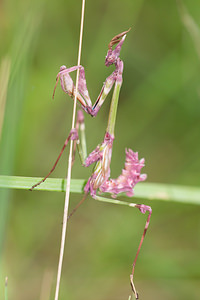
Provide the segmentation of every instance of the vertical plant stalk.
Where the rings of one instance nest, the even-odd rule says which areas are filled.
[[[72,161],[73,145],[73,140],[70,140],[70,149],[68,161],[67,182],[65,198],[64,210],[63,221],[62,232],[61,241],[60,252],[58,268],[57,275],[57,279],[55,295],[55,300],[58,300],[60,284],[62,268],[64,252],[65,240],[66,236],[67,222],[68,211],[69,201],[70,190],[71,176]],[[81,55],[82,44],[83,30],[84,20],[85,4],[85,0],[82,0],[81,22],[80,29],[79,48],[77,65],[80,65]],[[73,110],[72,123],[71,129],[74,129],[75,127],[76,108],[77,100],[78,81],[79,79],[79,69],[77,69],[76,80],[75,94]]]
[[[7,92],[8,84],[10,73],[10,68],[11,62],[9,58],[7,57],[6,57],[2,60],[0,68],[0,138],[1,140],[1,135],[3,124],[5,108],[7,96]]]
[[[5,282],[5,300],[8,300],[8,278],[6,275]]]
[[[195,49],[200,60],[200,29],[194,19],[189,13],[186,7],[181,0],[177,0],[177,3],[180,15],[182,22],[190,35],[193,41]]]

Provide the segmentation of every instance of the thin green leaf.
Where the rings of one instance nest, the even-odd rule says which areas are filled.
[[[43,179],[44,178],[35,177],[31,177],[11,176],[0,176],[0,188],[24,189],[28,190],[36,183]],[[66,179],[58,178],[47,178],[45,182],[36,187],[34,190],[46,191],[65,192],[66,188]],[[82,193],[83,191],[83,187],[85,180],[78,179],[74,179],[73,181],[72,179],[71,187],[70,191],[76,193]]]
[[[4,60],[3,68],[1,66],[1,76],[3,76],[0,86],[1,90],[1,112],[0,114],[2,130],[1,134],[0,155],[0,168],[2,173],[7,174],[12,174],[15,163],[16,148],[19,140],[19,134],[22,111],[25,100],[25,96],[28,74],[30,69],[31,59],[33,57],[35,40],[38,35],[38,31],[40,23],[37,6],[33,5],[32,9],[24,13],[24,18],[20,19],[13,30],[14,35],[10,47],[9,54],[7,54],[8,59]],[[0,255],[3,248],[4,237],[9,207],[9,190],[0,190],[0,197]]]
[[[179,14],[180,12],[181,19],[185,27],[189,33],[192,39],[197,53],[199,58],[200,58],[200,29],[194,19],[189,13],[186,7],[181,0],[177,0],[177,4],[179,9]]]
[[[200,187],[181,186],[168,184],[152,183],[139,183],[135,188],[135,198],[138,198],[151,200],[155,200],[174,201],[184,203],[192,204],[196,204],[200,205]],[[9,176],[0,175],[0,188],[19,189],[23,189],[27,190],[31,188],[35,184],[43,178],[33,177]],[[48,178],[45,182],[35,188],[35,190],[61,192],[65,192],[66,184],[66,180],[61,178]],[[86,180],[80,179],[72,179],[71,184],[70,192],[77,193],[83,193],[83,188]]]
[[[10,58],[6,57],[4,57],[1,63],[0,70],[0,138],[1,140],[1,135],[3,123],[4,118],[5,108],[7,96],[7,92],[8,84],[10,73],[10,65],[11,63]]]
[[[8,300],[8,277],[6,277],[5,280],[5,300]]]

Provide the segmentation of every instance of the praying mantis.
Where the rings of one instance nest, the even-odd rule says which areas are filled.
[[[144,165],[144,159],[138,159],[138,153],[130,149],[126,149],[126,154],[125,165],[121,175],[115,179],[110,179],[110,168],[112,153],[112,149],[114,138],[114,133],[116,118],[120,89],[122,84],[123,62],[119,57],[121,48],[130,29],[113,37],[108,46],[108,51],[105,60],[105,64],[107,67],[114,65],[115,69],[110,76],[107,77],[97,99],[93,105],[90,98],[86,83],[85,72],[84,67],[80,65],[69,68],[65,66],[60,66],[60,71],[57,76],[56,83],[53,93],[54,98],[56,88],[60,79],[62,90],[67,94],[74,99],[76,94],[77,99],[81,105],[82,109],[78,111],[76,124],[75,128],[71,130],[57,159],[53,167],[44,179],[32,186],[31,190],[46,180],[55,168],[62,154],[70,139],[74,140],[79,152],[81,162],[85,168],[95,163],[92,174],[88,180],[84,188],[84,194],[83,198],[68,217],[69,218],[86,198],[90,194],[93,198],[97,200],[109,202],[112,199],[102,197],[100,193],[109,193],[113,199],[119,194],[125,192],[128,197],[132,197],[134,193],[133,190],[135,184],[146,179],[146,174],[141,174],[141,170]],[[103,142],[100,144],[87,156],[85,137],[85,133],[84,116],[82,110],[91,115],[95,117],[103,104],[114,84],[114,88],[109,113],[107,126]],[[147,220],[132,267],[130,278],[131,287],[136,299],[139,299],[133,280],[136,262],[145,236],[148,228],[152,211],[151,207],[143,204],[138,204],[126,202],[115,199],[117,204],[123,204],[132,207],[138,208],[140,212],[144,214],[148,212]],[[72,79],[70,73],[77,70],[79,68],[79,74],[78,89],[76,90]],[[112,47],[116,45],[114,49]]]

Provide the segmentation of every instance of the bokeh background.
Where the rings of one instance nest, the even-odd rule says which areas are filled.
[[[200,181],[200,57],[200,0],[174,1],[148,0],[86,0],[85,22],[81,63],[85,66],[88,88],[93,102],[97,96],[103,82],[113,69],[103,66],[108,43],[113,36],[131,27],[121,52],[124,63],[123,85],[121,90],[116,127],[116,139],[114,143],[112,163],[112,178],[119,175],[123,166],[125,157],[124,148],[129,147],[146,159],[145,171],[148,175],[148,182],[167,183],[199,187]],[[56,76],[61,65],[71,66],[76,64],[78,47],[81,1],[8,0],[0,2],[0,56],[3,63],[3,82],[6,86],[6,75],[10,72],[7,98],[1,142],[0,173],[5,175],[42,176],[47,174],[54,162],[70,130],[73,101],[57,87],[55,101],[51,100]],[[116,300],[128,299],[130,293],[129,278],[132,263],[144,226],[146,216],[133,209],[95,202],[90,197],[69,222],[59,299]],[[7,275],[9,299],[22,300],[53,299],[54,294],[60,242],[64,201],[64,194],[53,192],[35,192],[1,189],[0,197],[0,299],[4,297],[4,280]],[[149,230],[140,254],[135,273],[135,283],[142,299],[199,299],[200,259],[200,207],[190,204],[143,200],[154,208]],[[110,102],[109,97],[95,120],[86,115],[88,152],[94,149],[104,136]],[[72,174],[73,178],[88,178],[92,169],[81,168],[78,156]],[[67,150],[53,176],[65,178],[67,166]],[[80,200],[81,195],[72,194],[70,209]]]

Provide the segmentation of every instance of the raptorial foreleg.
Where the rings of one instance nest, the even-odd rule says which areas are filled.
[[[60,71],[57,76],[57,78],[56,85],[54,89],[53,96],[54,97],[56,88],[59,80],[60,78],[61,86],[64,92],[70,95],[73,99],[75,98],[75,94],[77,95],[77,99],[80,103],[84,111],[91,115],[92,116],[96,116],[100,108],[105,100],[111,89],[116,79],[116,74],[115,70],[109,77],[107,77],[104,83],[97,99],[93,105],[88,91],[86,82],[85,73],[84,67],[80,65],[81,66],[76,66],[69,68],[65,66],[61,66]],[[72,72],[78,70],[76,69],[80,69],[79,74],[78,89],[77,94],[75,91],[75,86],[71,77],[69,74]]]

